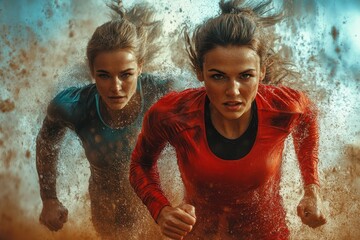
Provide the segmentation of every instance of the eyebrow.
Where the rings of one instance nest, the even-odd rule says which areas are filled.
[[[209,69],[208,72],[213,72],[214,71],[222,74],[226,74],[225,73],[219,70],[215,69]]]
[[[99,73],[109,73],[109,72],[105,70],[100,69],[95,72]],[[126,69],[120,72],[120,73],[124,73],[135,69],[133,68],[130,68]]]
[[[109,73],[107,71],[103,70],[98,70],[95,72],[100,73]]]
[[[212,68],[214,69],[209,69],[208,72],[210,72],[214,71],[222,74],[227,74],[217,69]],[[249,69],[248,69],[244,71],[240,72],[240,74],[245,73],[251,71],[256,71],[256,69],[251,68]]]

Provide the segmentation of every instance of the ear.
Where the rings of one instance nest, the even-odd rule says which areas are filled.
[[[92,83],[95,83],[95,76],[94,71],[90,69],[90,74]]]
[[[138,75],[140,75],[142,73],[143,65],[144,64],[140,63],[138,65]]]
[[[202,82],[204,81],[203,73],[202,70],[196,70],[196,74],[199,81]]]
[[[264,65],[260,67],[260,76],[259,80],[260,82],[264,80],[263,79],[265,78],[266,73],[266,69],[265,65]]]

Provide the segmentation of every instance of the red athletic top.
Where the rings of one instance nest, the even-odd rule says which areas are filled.
[[[232,236],[242,236],[241,239],[287,239],[289,234],[285,221],[285,214],[279,191],[282,157],[285,139],[292,133],[304,185],[313,184],[319,184],[317,172],[318,154],[318,133],[316,113],[307,97],[302,93],[286,87],[278,87],[260,84],[256,100],[258,115],[258,129],[255,142],[250,152],[242,158],[237,160],[223,160],[214,155],[208,146],[205,127],[204,112],[206,93],[204,88],[186,90],[179,93],[170,93],[152,106],[145,116],[142,129],[132,156],[130,175],[130,181],[135,191],[147,207],[155,221],[162,207],[170,204],[161,189],[156,162],[167,141],[176,149],[177,161],[185,189],[185,202],[194,205],[196,210],[197,222],[191,234],[203,237],[207,234],[211,236],[211,231],[223,231]]]

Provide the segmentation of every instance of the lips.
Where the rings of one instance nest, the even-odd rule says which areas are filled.
[[[241,102],[237,101],[227,101],[229,102],[225,102],[224,105],[230,106],[241,105]]]
[[[107,98],[114,99],[125,98],[125,96],[110,96]]]
[[[236,111],[240,109],[242,104],[242,102],[236,101],[228,101],[222,104],[229,110],[232,111]]]
[[[124,96],[110,96],[107,98],[114,102],[121,102],[125,101],[126,97]]]

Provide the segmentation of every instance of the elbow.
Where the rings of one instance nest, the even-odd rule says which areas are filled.
[[[133,189],[137,192],[137,189],[144,183],[144,179],[147,174],[149,169],[146,168],[143,164],[143,156],[141,156],[138,154],[134,152],[133,153],[131,157],[131,161],[129,171],[129,177],[128,175],[129,182]]]
[[[43,131],[41,128],[36,138],[36,154],[38,155],[40,150],[43,148],[44,142],[47,142],[44,139],[44,137],[42,131]]]
[[[128,178],[131,186],[132,186],[133,189],[135,189],[136,175],[136,171],[137,165],[134,157],[134,153],[133,153],[131,158],[131,162],[129,172]]]
[[[36,138],[36,146],[40,145],[43,141],[42,129],[41,128]]]

